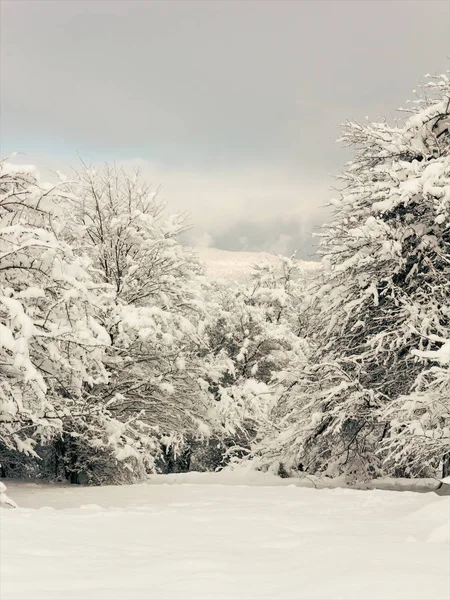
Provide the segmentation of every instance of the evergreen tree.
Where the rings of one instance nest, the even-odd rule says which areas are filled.
[[[315,350],[307,367],[297,372],[290,391],[278,407],[283,425],[276,452],[292,466],[333,474],[345,472],[352,477],[373,476],[385,469],[392,474],[424,474],[427,466],[437,470],[448,450],[448,367],[432,359],[449,340],[450,253],[450,88],[448,76],[444,75],[430,81],[424,88],[422,96],[411,104],[412,115],[404,123],[391,127],[386,122],[361,124],[350,122],[343,127],[342,141],[356,152],[341,178],[340,198],[333,201],[333,218],[320,235],[320,252],[324,265],[322,279],[312,292],[312,313],[316,315],[309,333],[311,345]],[[417,426],[405,424],[405,413],[415,414],[412,422],[424,421],[420,435]],[[421,443],[429,449],[423,453],[413,450]],[[380,448],[389,448],[388,460],[382,463],[387,455]]]

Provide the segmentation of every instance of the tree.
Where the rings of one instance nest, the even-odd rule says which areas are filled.
[[[224,285],[220,283],[212,284],[211,301],[209,308],[211,318],[206,329],[208,343],[204,358],[205,375],[210,391],[214,394],[223,441],[241,455],[247,455],[251,446],[257,444],[264,436],[270,426],[269,416],[274,407],[278,389],[286,375],[285,370],[293,363],[299,364],[303,361],[307,350],[305,342],[301,336],[302,324],[298,308],[302,298],[302,285],[299,280],[299,266],[294,259],[279,257],[279,263],[276,267],[269,264],[255,266],[249,280],[244,284]]]
[[[102,349],[108,341],[106,333],[96,319],[94,287],[89,275],[89,265],[84,259],[75,257],[69,246],[58,239],[55,218],[63,195],[56,185],[40,184],[37,172],[33,167],[15,166],[2,159],[0,163],[0,443],[3,453],[18,451],[37,457],[36,445],[45,443],[61,434],[67,417],[80,411],[83,388],[105,380],[106,374],[100,359]]]
[[[279,454],[295,468],[300,461],[310,470],[333,474],[345,472],[352,477],[372,476],[386,469],[393,474],[410,474],[423,472],[420,456],[411,449],[417,442],[410,427],[401,426],[404,462],[393,461],[391,452],[383,466],[385,452],[377,453],[380,446],[393,449],[392,443],[399,430],[397,422],[390,422],[392,406],[405,406],[405,397],[433,398],[433,430],[447,428],[449,399],[442,370],[427,369],[423,353],[436,352],[449,339],[450,223],[450,157],[450,88],[448,76],[444,75],[430,81],[424,88],[424,93],[412,105],[410,119],[393,127],[384,122],[361,124],[350,122],[343,126],[342,141],[355,149],[355,157],[341,177],[340,197],[332,202],[333,218],[320,235],[320,252],[324,265],[322,278],[312,291],[312,312],[316,314],[309,335],[314,352],[309,365],[298,372],[292,388],[283,401],[282,419],[286,419]],[[428,465],[442,462],[445,444],[429,443]]]
[[[200,290],[201,270],[193,254],[176,239],[185,227],[184,218],[178,215],[164,216],[164,206],[146,183],[142,182],[139,172],[127,174],[124,170],[109,166],[96,170],[85,166],[65,188],[73,197],[67,208],[71,223],[65,230],[65,237],[81,256],[87,255],[94,265],[97,283],[108,286],[109,292],[103,299],[104,317],[102,324],[110,336],[111,344],[105,351],[103,359],[108,375],[108,384],[98,384],[87,398],[88,404],[106,406],[110,425],[107,429],[103,423],[90,423],[89,445],[72,449],[76,457],[73,469],[85,471],[98,481],[108,473],[107,478],[120,479],[118,461],[124,461],[121,467],[138,473],[155,468],[155,461],[163,448],[179,446],[184,436],[206,435],[209,430],[208,395],[202,387],[197,356],[203,343],[202,332],[205,309]]]
[[[450,474],[450,341],[438,338],[432,341],[442,344],[438,350],[424,351],[415,351],[416,356],[433,364],[418,376],[412,390],[408,395],[400,397],[387,408],[383,416],[390,422],[390,434],[383,445],[382,450],[387,465],[393,470],[400,466],[409,474],[416,474],[420,476],[430,476],[439,475],[439,469],[444,478]]]

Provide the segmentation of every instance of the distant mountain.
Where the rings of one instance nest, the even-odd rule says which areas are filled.
[[[215,248],[205,247],[196,247],[195,250],[206,267],[206,271],[208,276],[218,279],[223,279],[237,281],[245,280],[251,273],[254,266],[259,264],[268,263],[275,265],[279,264],[279,260],[276,255],[265,252],[256,252],[228,251]],[[316,271],[321,268],[321,263],[318,262],[298,260],[299,263],[304,271],[308,273]]]

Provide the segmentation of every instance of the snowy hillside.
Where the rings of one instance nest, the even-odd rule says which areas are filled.
[[[207,274],[212,277],[222,279],[228,279],[238,281],[245,280],[252,271],[253,267],[258,264],[269,263],[275,265],[280,264],[276,255],[265,252],[238,252],[206,247],[197,247],[195,250],[206,267]],[[321,264],[318,262],[298,260],[298,261],[305,273],[314,272],[321,268]]]
[[[190,473],[185,475],[153,476],[149,483],[130,486],[85,487],[8,483],[8,491],[22,508],[1,513],[1,600],[96,600],[207,599],[402,600],[447,599],[449,595],[448,533],[449,529],[448,499],[429,493],[305,489],[271,475],[258,473],[250,477],[231,479],[228,474]]]

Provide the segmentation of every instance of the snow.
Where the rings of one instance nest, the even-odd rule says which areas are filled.
[[[438,350],[434,351],[425,351],[413,350],[412,354],[419,356],[423,358],[429,358],[438,362],[443,365],[450,364],[450,340],[438,340],[444,342],[442,346]]]
[[[1,600],[80,600],[219,599],[345,599],[402,600],[448,599],[450,592],[450,562],[449,545],[450,513],[449,499],[432,493],[397,492],[380,490],[320,489],[302,487],[268,474],[191,473],[184,475],[154,476],[146,483],[132,486],[80,487],[8,482],[8,493],[22,508],[1,511]]]
[[[228,251],[220,249],[208,247],[196,247],[195,250],[201,261],[205,266],[207,275],[212,278],[226,280],[232,280],[241,282],[247,280],[255,265],[267,264],[268,263],[276,267],[279,263],[279,259],[276,255],[265,252]],[[321,268],[321,263],[312,261],[305,261],[299,260],[300,267],[305,272],[311,272],[316,271]]]

